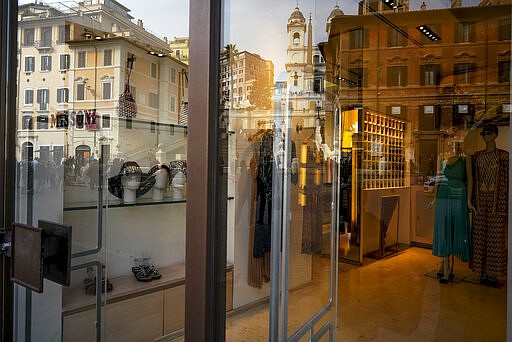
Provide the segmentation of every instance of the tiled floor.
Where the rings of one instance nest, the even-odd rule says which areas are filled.
[[[429,249],[411,248],[397,255],[380,261],[369,260],[366,265],[359,267],[339,263],[339,325],[337,329],[337,341],[344,341],[482,341],[505,341],[506,331],[506,285],[500,289],[487,287],[463,280],[457,283],[441,284],[435,279],[424,275],[437,268],[438,258],[432,256]],[[314,281],[310,286],[294,291],[290,296],[289,323],[294,327],[299,326],[305,318],[325,303],[328,297],[328,259],[318,257],[315,261],[315,270]],[[227,318],[226,341],[268,341],[268,305],[264,304],[245,311],[236,313]],[[454,271],[457,277],[470,279],[472,275],[465,263],[457,262]]]

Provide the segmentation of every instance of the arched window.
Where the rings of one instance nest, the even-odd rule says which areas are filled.
[[[294,45],[298,45],[300,42],[300,34],[298,33],[294,33],[293,38],[293,43]]]

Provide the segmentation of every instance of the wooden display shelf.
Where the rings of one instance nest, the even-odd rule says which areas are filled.
[[[157,280],[153,280],[149,282],[138,282],[132,274],[126,275],[109,279],[113,286],[113,290],[105,294],[107,303],[110,304],[136,297],[183,285],[185,282],[185,264],[181,263],[175,265],[159,268],[158,269],[162,277]],[[62,302],[62,312],[64,316],[96,308],[95,307],[96,296],[86,294],[83,285],[79,287],[69,287],[63,289]],[[233,270],[233,265],[228,265],[225,270],[229,272]]]

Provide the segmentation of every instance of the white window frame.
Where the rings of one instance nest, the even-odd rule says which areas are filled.
[[[34,103],[34,89],[32,88],[25,88],[24,91],[24,98],[23,105],[26,106],[32,106]],[[32,93],[32,100],[31,102],[27,102],[27,91],[31,91]]]
[[[65,104],[69,103],[69,88],[67,87],[61,87],[57,88],[57,103],[60,104]],[[59,91],[61,91],[62,90],[67,90],[67,97],[67,101],[61,102],[63,101],[59,101]],[[65,98],[66,96],[64,96],[64,100]]]
[[[101,84],[101,99],[104,100],[112,100],[112,93],[113,82],[111,81],[103,81]],[[105,98],[104,93],[106,84],[108,84],[110,88],[109,95],[109,97],[107,98]]]
[[[62,71],[69,70],[70,66],[70,55],[66,53],[62,54],[59,54],[59,71]],[[68,56],[67,59],[67,65],[65,65],[65,68],[62,68],[62,56]]]
[[[28,55],[24,57],[24,71],[27,75],[28,74],[35,72],[35,66],[36,64],[35,60],[35,56],[32,55]],[[32,69],[31,70],[27,70],[27,59],[29,59],[30,57],[33,61]]]
[[[52,69],[52,65],[53,61],[52,60],[52,56],[50,55],[41,55],[40,62],[40,71],[43,72],[50,72]],[[47,66],[48,66],[48,69],[43,69],[45,63],[43,63],[43,59],[46,58],[49,62]]]
[[[169,111],[173,113],[176,113],[177,111],[177,101],[176,96],[172,95],[171,94],[169,101]]]
[[[104,130],[110,130],[112,127],[112,115],[109,113],[105,113],[101,114],[101,128]],[[108,127],[105,127],[104,125],[104,121],[107,117],[108,119]]]
[[[36,94],[36,102],[38,106],[37,105],[37,110],[40,111],[48,111],[49,109],[50,98],[49,89],[50,88],[44,87],[40,88],[38,88]],[[48,95],[46,105],[47,105],[45,109],[41,109],[41,103],[37,101],[38,99],[38,95],[37,93],[41,90],[46,90]]]

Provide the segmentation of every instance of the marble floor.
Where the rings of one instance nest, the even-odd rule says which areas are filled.
[[[338,325],[336,332],[338,341],[475,341],[506,341],[506,286],[499,288],[488,287],[475,283],[475,277],[464,263],[456,262],[454,268],[455,282],[441,285],[435,278],[425,275],[436,270],[439,259],[432,256],[430,249],[410,248],[397,255],[380,260],[365,260],[365,266],[354,266],[339,262],[339,304]],[[314,259],[314,272],[312,284],[290,293],[289,312],[289,326],[295,329],[313,312],[322,306],[328,300],[328,259],[319,257]],[[226,341],[268,341],[268,304],[264,303],[246,310],[232,313],[227,319]]]

